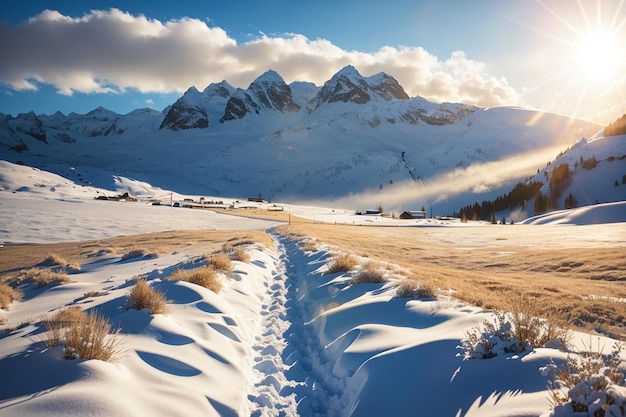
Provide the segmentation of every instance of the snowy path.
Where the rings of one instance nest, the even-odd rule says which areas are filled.
[[[330,366],[320,358],[320,352],[324,349],[319,346],[319,339],[307,321],[311,319],[311,313],[303,303],[302,297],[307,271],[303,266],[311,267],[311,263],[303,259],[307,256],[299,250],[295,243],[282,236],[273,235],[279,259],[268,286],[262,307],[260,328],[253,349],[256,353],[254,359],[255,383],[248,398],[251,402],[251,416],[257,417],[274,416],[300,416],[304,417],[335,415],[329,408],[332,403],[330,399],[337,398]]]

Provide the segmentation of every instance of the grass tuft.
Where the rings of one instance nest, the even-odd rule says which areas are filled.
[[[133,249],[123,254],[120,261],[124,261],[132,259],[139,258],[143,257],[147,255],[147,252],[143,249]]]
[[[85,315],[84,319],[77,322],[69,326],[65,333],[65,344],[64,355],[66,359],[95,359],[105,361],[114,361],[117,357],[119,353],[118,347],[119,345],[118,333],[116,330],[111,335],[111,326],[108,320],[97,312],[90,312]]]
[[[250,256],[244,246],[235,246],[231,252],[231,259],[235,261],[238,261],[246,263],[250,262]]]
[[[129,294],[126,305],[127,309],[134,309],[139,310],[148,309],[150,314],[166,314],[170,311],[167,305],[168,300],[166,300],[164,294],[154,288],[144,279],[138,279],[135,285]]]
[[[58,346],[64,343],[64,333],[66,328],[77,323],[85,318],[85,314],[78,305],[59,309],[53,316],[44,316],[41,320],[48,332],[45,342],[48,347]]]
[[[19,300],[23,297],[23,293],[18,289],[16,289],[5,283],[0,283],[0,308],[3,309],[8,310],[11,302]]]
[[[222,287],[222,285],[219,279],[217,271],[207,265],[207,267],[203,267],[191,269],[179,269],[173,272],[168,279],[172,281],[176,280],[189,282],[206,288],[218,294]]]
[[[32,284],[39,288],[52,284],[65,284],[71,282],[70,278],[65,272],[48,269],[29,268],[21,271],[7,281],[10,284],[15,285]]]
[[[69,264],[68,263],[64,258],[57,254],[49,254],[37,265],[44,267],[57,266],[61,265],[62,266]]]
[[[418,281],[414,279],[406,279],[399,284],[396,289],[396,297],[403,298],[436,298],[436,291],[434,287],[428,284]]]
[[[557,342],[564,347],[571,336],[567,328],[567,323],[559,316],[555,309],[552,313],[543,309],[543,317],[539,317],[537,305],[529,298],[521,296],[508,300],[509,311],[495,311],[493,320],[485,320],[482,325],[477,325],[471,330],[467,332],[465,338],[461,341],[466,359],[477,358],[487,359],[505,353],[518,353],[535,348],[544,347],[549,343]]]
[[[231,261],[230,257],[224,252],[220,252],[215,254],[214,254],[209,258],[208,263],[209,267],[217,271],[222,271],[220,272],[228,273],[232,271]]]
[[[97,312],[84,313],[79,307],[75,306],[62,309],[52,316],[42,318],[42,322],[48,331],[46,345],[50,347],[64,344],[64,358],[69,359],[94,359],[106,361],[114,361],[119,355],[119,342],[117,330],[112,332],[111,326],[107,319]]]
[[[540,368],[542,374],[549,377],[548,388],[554,409],[573,410],[582,415],[602,416],[607,415],[624,415],[624,393],[623,389],[624,379],[624,364],[621,357],[623,345],[617,342],[609,354],[604,354],[600,348],[596,350],[590,349],[573,354],[569,354],[564,364],[557,364],[553,361],[544,367]],[[621,408],[617,407],[621,402]]]
[[[345,253],[341,253],[335,256],[329,261],[328,266],[328,273],[332,273],[347,272],[354,268],[358,263],[357,259],[353,256],[349,254]]]
[[[91,291],[89,291],[84,293],[83,296],[84,299],[89,298],[98,297],[104,295],[105,295],[105,293],[95,290]]]
[[[318,250],[318,244],[313,240],[306,240],[301,243],[300,247],[299,247],[301,251],[308,252],[317,252]]]
[[[367,261],[359,270],[356,275],[354,275],[350,281],[351,285],[355,284],[372,283],[381,283],[385,282],[384,273],[381,268],[380,263],[372,261]]]

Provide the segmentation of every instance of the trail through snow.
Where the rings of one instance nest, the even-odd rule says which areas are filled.
[[[262,304],[260,329],[253,348],[256,353],[254,364],[256,380],[248,398],[251,402],[251,416],[256,417],[274,416],[295,417],[332,416],[340,393],[338,389],[338,379],[332,376],[332,367],[319,354],[324,350],[319,345],[319,338],[309,322],[316,312],[314,306],[305,304],[306,277],[309,273],[318,268],[317,263],[324,265],[324,259],[303,260],[308,256],[298,249],[296,243],[283,236],[272,234],[278,255],[278,260]]]

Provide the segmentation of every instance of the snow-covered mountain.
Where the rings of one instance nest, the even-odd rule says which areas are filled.
[[[604,203],[626,201],[626,135],[602,136],[590,139],[583,139],[575,144],[534,176],[531,180],[545,183],[539,191],[546,195],[550,195],[550,179],[558,168],[567,165],[569,173],[559,197],[556,202],[556,209],[560,209]],[[527,204],[526,213],[521,213],[523,217],[536,214],[534,208],[535,198]],[[571,204],[565,200],[569,197],[573,197]]]
[[[164,188],[197,195],[240,196],[261,194],[266,198],[296,202],[322,200],[330,203],[350,194],[354,201],[340,202],[355,208],[364,205],[406,208],[436,203],[437,215],[449,212],[470,201],[493,197],[534,172],[557,153],[598,132],[602,127],[585,121],[520,108],[506,107],[486,109],[459,103],[432,103],[418,96],[410,98],[394,78],[383,73],[365,77],[348,65],[320,87],[308,82],[294,82],[288,85],[279,74],[271,70],[261,75],[246,90],[235,88],[225,81],[210,85],[202,92],[192,87],[163,112],[143,108],[122,116],[100,107],[84,115],[71,114],[0,116],[0,159],[23,163],[65,175],[70,166],[87,178],[87,172],[97,170],[134,178]],[[540,151],[549,156],[539,158],[523,172],[508,173],[481,187],[468,186],[453,192],[427,191],[423,186],[449,173]],[[411,190],[401,200],[388,194],[402,185]]]

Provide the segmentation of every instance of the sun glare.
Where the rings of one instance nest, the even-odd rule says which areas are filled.
[[[617,74],[618,70],[621,65],[624,58],[624,45],[621,45],[616,37],[608,33],[594,33],[586,37],[580,46],[578,60],[579,65],[588,78],[603,81],[612,76]]]

